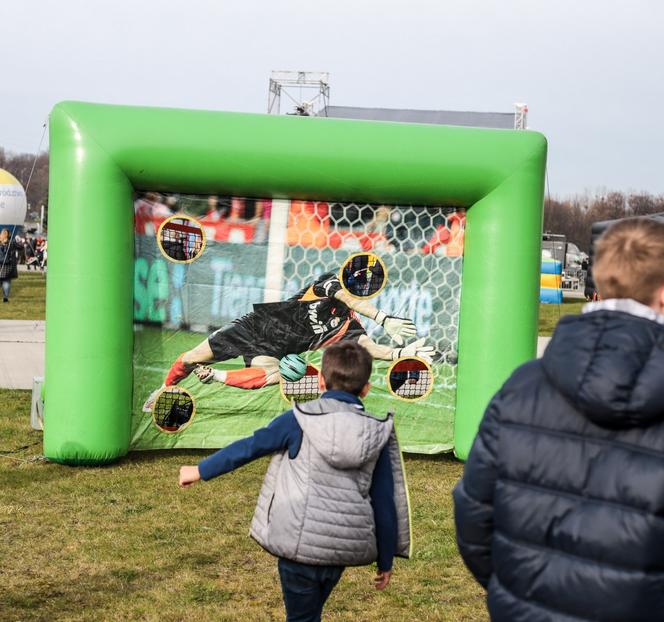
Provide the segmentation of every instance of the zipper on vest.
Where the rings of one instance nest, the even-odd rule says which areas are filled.
[[[269,525],[270,519],[270,515],[274,499],[275,495],[273,492],[268,508],[267,513],[267,517],[266,521]]]

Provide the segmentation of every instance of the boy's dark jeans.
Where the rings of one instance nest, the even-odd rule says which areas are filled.
[[[304,564],[282,558],[278,559],[278,567],[288,622],[319,622],[325,602],[338,582],[344,570],[344,566],[320,566]]]

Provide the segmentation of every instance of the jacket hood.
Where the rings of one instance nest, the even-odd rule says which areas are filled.
[[[557,388],[594,423],[608,428],[627,428],[647,425],[664,417],[664,326],[656,321],[642,317],[646,308],[634,301],[626,301],[621,305],[603,304],[617,301],[605,301],[590,306],[590,311],[578,316],[567,316],[561,319],[545,352],[542,361],[544,372],[552,384]]]
[[[321,399],[293,407],[294,414],[304,434],[328,464],[338,469],[350,469],[357,468],[378,457],[380,452],[389,439],[393,425],[392,417],[388,416],[381,420],[368,413],[360,406],[333,399]]]

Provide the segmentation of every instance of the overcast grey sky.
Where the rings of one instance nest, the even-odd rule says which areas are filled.
[[[114,103],[259,112],[266,112],[268,79],[271,69],[330,71],[332,105],[344,105],[511,112],[515,100],[529,104],[529,126],[544,133],[549,140],[549,174],[551,194],[562,195],[607,189],[664,192],[664,2],[657,0],[559,0],[548,2],[537,0],[414,0],[395,2],[388,0],[281,1],[219,0],[15,0],[4,3],[0,42],[5,76],[0,85],[0,145],[13,152],[36,151],[46,116],[57,101],[69,99]]]

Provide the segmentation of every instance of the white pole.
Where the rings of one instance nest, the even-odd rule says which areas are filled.
[[[266,276],[264,294],[264,303],[280,301],[283,289],[283,270],[286,252],[288,219],[291,201],[281,199],[272,201],[268,242],[268,249],[265,272]]]
[[[42,203],[40,212],[40,221],[39,234],[43,236],[43,232],[44,212],[44,206]]]

